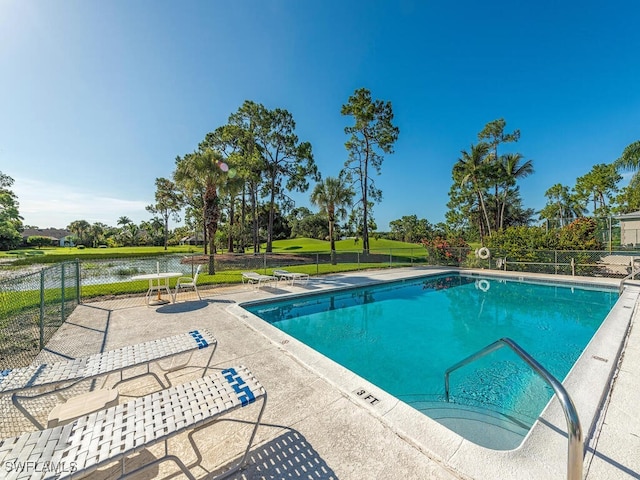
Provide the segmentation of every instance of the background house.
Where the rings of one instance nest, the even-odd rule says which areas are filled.
[[[51,238],[52,244],[60,246],[75,246],[74,239],[75,241],[75,236],[70,231],[63,229],[50,228],[42,229],[39,228],[35,229],[26,229],[22,232],[23,244],[24,246],[28,245],[28,238],[32,236],[37,236]]]
[[[634,212],[617,216],[615,218],[620,220],[621,246],[640,246],[640,211]]]
[[[195,235],[186,236],[180,239],[179,245],[204,245],[204,237],[202,233],[199,233]]]

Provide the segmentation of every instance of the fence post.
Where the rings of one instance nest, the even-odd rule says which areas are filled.
[[[64,323],[65,319],[65,266],[66,262],[64,262],[60,264],[61,272],[61,325]]]
[[[40,332],[39,339],[39,348],[41,351],[44,347],[44,327],[45,305],[45,300],[44,289],[45,285],[44,278],[44,268],[40,272],[40,309],[39,328]]]
[[[393,261],[392,252],[392,248],[390,248],[389,261],[389,266],[391,269]]]
[[[316,274],[319,274],[319,253],[316,253]]]
[[[360,252],[357,252],[357,264],[358,266],[357,268],[359,271],[360,267]]]
[[[411,265],[413,265],[413,250],[415,249],[411,248],[410,251]]]
[[[267,252],[265,251],[263,255],[263,263],[264,273],[266,274],[267,263],[267,259],[266,258]]]
[[[557,250],[554,250],[554,259],[555,267],[554,265],[555,270],[555,274],[558,274],[558,254]]]
[[[76,266],[76,299],[78,306],[81,302],[81,285],[80,264],[80,260],[78,259],[77,258],[75,262]]]

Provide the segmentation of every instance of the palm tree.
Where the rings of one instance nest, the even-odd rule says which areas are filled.
[[[224,196],[224,204],[227,210],[228,235],[227,236],[227,251],[233,254],[235,240],[234,235],[238,228],[237,223],[236,205],[238,198],[242,192],[245,182],[245,180],[239,176],[233,164],[239,157],[233,156],[228,159],[229,170],[227,176],[226,181],[219,186],[221,196]]]
[[[616,160],[613,164],[618,170],[629,171],[635,171],[635,173],[629,184],[636,183],[640,180],[640,140],[629,144],[624,150],[621,157]]]
[[[199,179],[191,177],[186,171],[186,164],[182,162],[190,162],[193,155],[196,155],[191,153],[184,156],[184,159],[178,156],[176,160],[177,169],[173,172],[173,178],[177,186],[184,196],[186,204],[185,215],[186,224],[192,226],[197,239],[198,232],[201,232],[204,240],[204,255],[208,254],[207,235],[204,226],[203,216],[204,204],[204,186],[201,185]]]
[[[89,230],[91,226],[86,220],[76,220],[67,226],[67,229],[76,235],[79,243],[84,243],[86,234]]]
[[[636,141],[629,145],[625,148],[621,157],[614,162],[615,166],[620,169],[627,170],[633,170],[635,171],[640,170],[640,141]]]
[[[344,179],[340,177],[336,178],[328,177],[327,179],[318,183],[315,187],[311,195],[311,203],[320,207],[322,213],[326,213],[328,217],[330,246],[332,261],[335,265],[335,240],[334,229],[336,218],[345,218],[347,214],[345,207],[351,205],[354,192],[346,183]]]
[[[138,239],[140,232],[140,227],[133,222],[131,222],[122,228],[122,236],[123,240],[127,246],[136,246],[138,243]]]
[[[106,224],[100,222],[96,222],[90,226],[90,234],[92,237],[92,247],[96,247],[103,242],[105,233],[108,228]]]
[[[138,228],[135,224],[128,216],[122,216],[117,219],[117,224],[121,227],[119,236],[122,242],[126,246],[133,246],[135,243],[135,239],[138,233]]]
[[[117,225],[124,227],[125,226],[131,223],[132,223],[132,221],[129,217],[125,216],[120,216],[117,221]]]
[[[485,218],[488,235],[491,236],[491,229],[483,194],[486,189],[487,182],[489,175],[488,167],[489,167],[488,161],[490,149],[490,145],[481,141],[476,145],[471,145],[470,152],[464,151],[461,152],[462,156],[454,166],[453,173],[455,180],[459,181],[461,186],[465,184],[470,183],[477,197],[478,203]],[[481,236],[483,236],[483,228],[480,228]]]
[[[157,246],[164,243],[165,226],[164,222],[160,217],[154,216],[151,220],[147,221],[141,221],[140,228],[141,232],[145,237],[145,242],[152,245]]]
[[[510,153],[505,155],[501,156],[500,176],[502,180],[502,192],[503,198],[501,204],[501,209],[499,219],[499,225],[496,227],[502,230],[504,221],[504,214],[507,202],[507,197],[509,193],[509,189],[515,185],[518,179],[526,177],[534,172],[532,160],[528,160],[523,163],[519,163],[524,159],[522,155],[518,153]]]
[[[203,197],[203,219],[208,239],[210,252],[208,273],[211,275],[215,274],[214,258],[215,248],[215,237],[220,217],[220,203],[218,193],[219,184],[226,176],[221,168],[222,155],[218,152],[208,148],[202,151],[195,152],[178,161],[174,175],[176,182],[204,192]]]

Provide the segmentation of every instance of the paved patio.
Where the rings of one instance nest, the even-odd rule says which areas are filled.
[[[424,269],[413,268],[359,272],[315,278],[306,285],[284,285],[256,289],[239,286],[201,290],[201,302],[193,293],[181,293],[177,303],[152,308],[145,306],[143,297],[114,300],[80,305],[40,355],[39,361],[51,361],[94,353],[201,328],[208,328],[220,342],[212,363],[217,369],[240,364],[248,366],[265,387],[269,397],[263,422],[251,451],[248,468],[230,478],[241,479],[283,479],[288,478],[329,479],[492,479],[480,470],[461,469],[459,463],[446,460],[429,449],[429,430],[417,439],[394,427],[391,417],[364,403],[315,369],[309,359],[295,354],[284,337],[267,336],[235,314],[239,302],[274,297],[424,274]],[[591,444],[585,460],[585,479],[640,478],[640,418],[637,413],[640,397],[638,366],[640,362],[640,331],[632,328],[609,402],[603,414],[599,435]],[[233,421],[219,422],[195,435],[196,450],[186,433],[170,441],[170,447],[187,465],[194,464],[192,472],[199,478],[224,468],[240,455],[249,426],[235,416]],[[6,398],[0,406],[4,414],[1,432],[5,437],[33,427],[24,423]],[[158,389],[152,380],[140,379],[119,387],[121,401]],[[549,478],[544,472],[532,470],[525,460],[521,472],[517,464],[505,464],[504,478]],[[198,376],[205,360],[203,356],[194,359],[193,366],[170,375],[174,385]],[[176,477],[177,468],[168,462],[134,477],[138,479]],[[164,448],[159,445],[136,454],[127,464],[128,469],[149,458],[159,456]],[[93,473],[90,478],[117,478],[119,466]],[[35,405],[43,419],[51,405]],[[246,409],[247,418],[258,413],[252,406]],[[566,469],[561,469],[554,478],[566,478]],[[116,378],[107,378],[106,385],[115,382]],[[481,457],[474,460],[481,464],[487,461]]]

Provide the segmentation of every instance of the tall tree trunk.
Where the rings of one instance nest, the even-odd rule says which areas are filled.
[[[254,253],[258,253],[260,251],[259,236],[259,227],[257,211],[257,186],[253,182],[251,185],[251,207],[252,215],[253,243]]]
[[[206,217],[205,218],[204,206],[203,208],[203,221],[202,225],[203,231],[203,242],[204,254],[207,255],[208,253],[208,241]],[[196,243],[197,241],[197,235],[196,237]]]
[[[496,183],[494,192],[495,196],[495,203],[496,207],[495,218],[494,230],[498,229],[501,223],[501,203],[499,198],[499,194],[498,183],[497,185]]]
[[[334,266],[337,262],[336,261],[334,230],[335,216],[333,211],[330,208],[328,213],[329,221],[329,226],[330,248],[331,262]]]
[[[164,250],[167,251],[168,247],[168,224],[169,216],[167,212],[164,216]]]
[[[266,253],[272,253],[273,231],[274,220],[275,200],[275,178],[276,177],[272,176],[271,185],[271,193],[270,197],[269,210],[267,232],[267,240]]]
[[[215,270],[214,258],[215,252],[215,236],[217,229],[220,216],[220,208],[215,185],[207,187],[204,204],[206,228],[209,239],[209,250],[210,248],[208,271],[208,275],[215,275]]]
[[[230,253],[234,253],[234,238],[233,234],[234,222],[235,211],[234,206],[235,199],[232,197],[230,200],[229,214],[228,231],[228,236],[227,251]]]
[[[484,225],[484,221],[482,219],[482,215],[480,211],[477,218],[481,242],[481,245],[484,246],[485,229]]]
[[[482,212],[483,212],[487,227],[487,230],[488,236],[491,236],[491,229],[489,221],[488,215],[484,201],[482,194],[482,193],[478,188],[477,193],[478,197]]]
[[[243,185],[242,197],[241,204],[240,232],[240,244],[239,246],[241,253],[245,253],[246,243],[247,245],[246,238],[246,185]]]
[[[504,200],[501,203],[501,207],[499,229],[501,230],[503,229],[505,208],[507,201],[507,191],[505,190]]]
[[[364,172],[362,185],[363,195],[363,254],[367,255],[369,252],[369,245],[368,222],[368,159],[365,159],[364,168]]]

